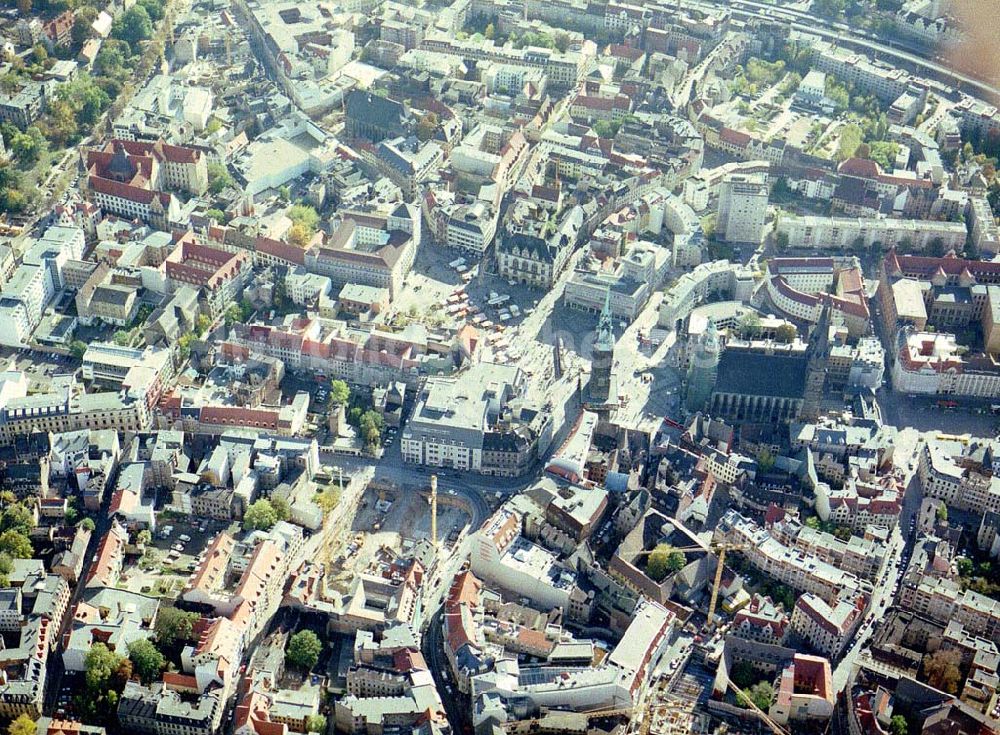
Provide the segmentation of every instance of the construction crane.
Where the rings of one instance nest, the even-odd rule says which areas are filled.
[[[737,695],[764,723],[775,735],[790,735],[788,731],[772,719],[752,701],[750,697],[741,689],[734,684],[727,676],[727,681],[728,685]]]
[[[669,551],[682,553],[699,552],[715,553],[718,557],[718,562],[713,583],[707,619],[707,626],[714,627],[714,618],[718,602],[718,594],[721,583],[726,554],[731,551],[744,551],[748,545],[740,543],[718,542],[713,541],[706,545],[679,548],[670,546]],[[655,549],[645,550],[638,552],[638,556],[647,556],[653,553]]]

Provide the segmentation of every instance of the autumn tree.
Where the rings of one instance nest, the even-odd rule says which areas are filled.
[[[26,714],[22,714],[12,721],[8,727],[8,735],[36,735],[37,731],[36,723]]]
[[[962,678],[960,667],[961,661],[961,655],[958,650],[939,650],[924,657],[922,664],[923,676],[928,685],[952,695],[957,694]]]

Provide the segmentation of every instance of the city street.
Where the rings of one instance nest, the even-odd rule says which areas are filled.
[[[904,429],[899,432],[894,443],[894,461],[897,467],[901,467],[904,473],[904,482],[907,488],[898,524],[892,532],[889,543],[889,553],[880,577],[874,586],[873,594],[868,611],[855,634],[854,641],[835,667],[833,673],[835,691],[840,691],[848,682],[853,667],[885,612],[892,602],[894,589],[905,570],[899,563],[905,549],[913,540],[909,532],[910,524],[918,512],[922,496],[915,471],[909,469],[911,461],[916,468],[916,459],[922,447],[922,438],[919,432],[912,429]]]

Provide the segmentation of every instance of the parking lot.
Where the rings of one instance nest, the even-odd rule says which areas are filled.
[[[943,396],[911,396],[896,391],[881,390],[876,398],[882,410],[884,421],[899,427],[911,427],[921,432],[931,431],[959,434],[971,433],[975,436],[996,436],[1000,429],[1000,416],[993,415],[990,410],[990,401],[972,399],[954,398],[954,407],[944,407],[938,403]]]
[[[79,369],[79,361],[72,357],[26,348],[1,348],[0,353],[0,360],[9,365],[12,358],[16,369],[24,371],[29,381],[29,390],[37,392],[43,392],[48,390],[53,377],[60,375],[71,375]]]
[[[238,524],[228,524],[203,518],[197,522],[178,519],[170,514],[160,514],[157,528],[144,556],[137,563],[123,572],[122,585],[130,591],[157,596],[162,596],[178,592],[186,583],[196,566],[203,551],[218,532],[227,528],[234,532],[238,531]]]

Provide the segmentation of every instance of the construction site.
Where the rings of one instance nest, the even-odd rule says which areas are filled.
[[[470,515],[459,499],[446,493],[437,494],[437,501],[432,506],[430,487],[396,487],[372,482],[368,485],[360,499],[350,530],[341,554],[332,560],[331,570],[335,575],[349,578],[366,570],[377,557],[386,553],[399,557],[407,557],[415,553],[422,542],[432,542],[432,530],[442,551],[450,549],[469,525]]]

